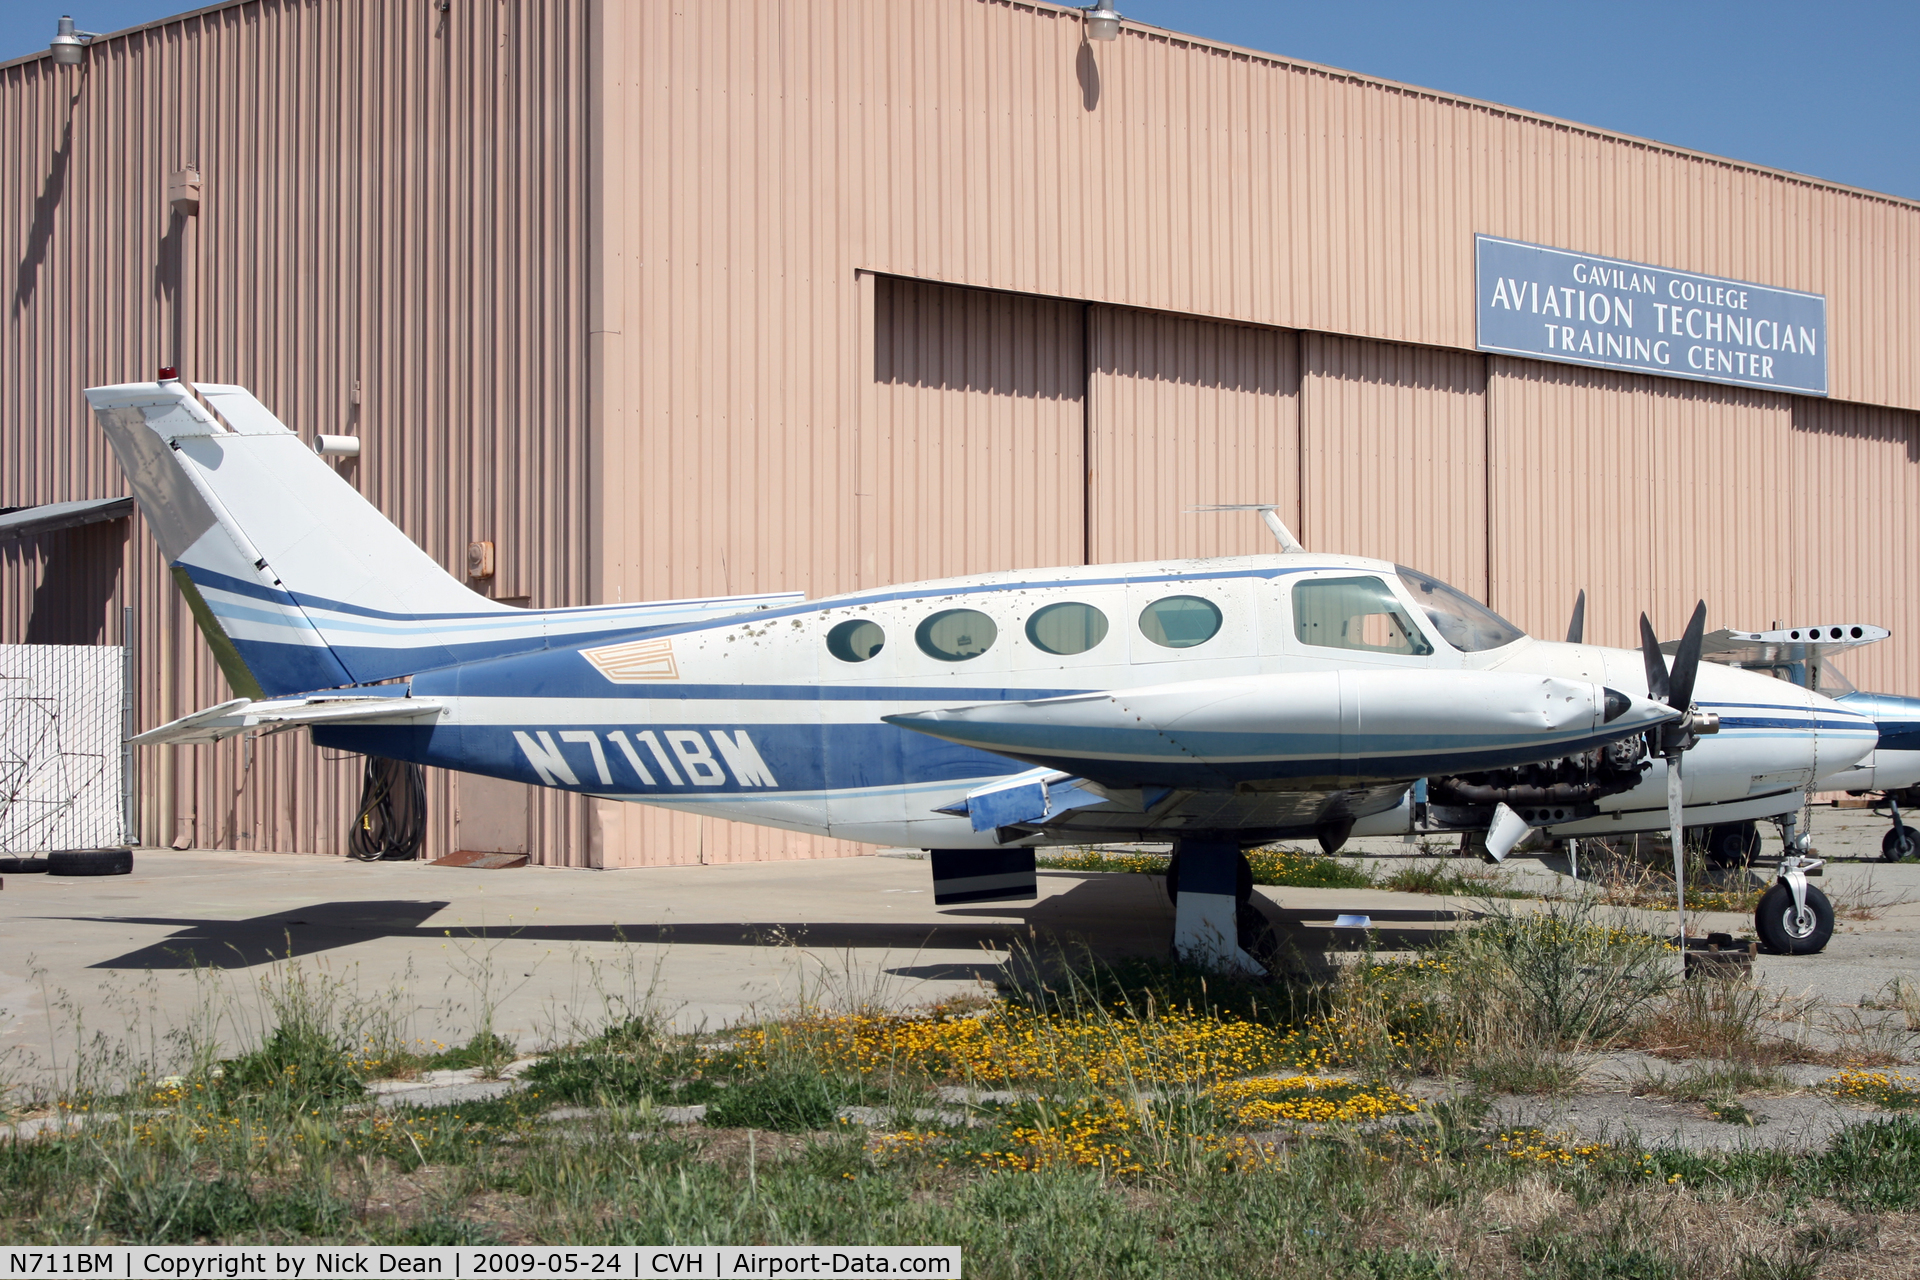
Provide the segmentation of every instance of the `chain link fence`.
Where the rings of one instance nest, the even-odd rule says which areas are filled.
[[[0,853],[19,855],[51,851],[116,847],[133,843],[130,754],[125,746],[130,713],[127,650],[116,646],[0,645]]]

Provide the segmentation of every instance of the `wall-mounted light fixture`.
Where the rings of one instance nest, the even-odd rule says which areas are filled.
[[[196,168],[187,168],[172,173],[168,179],[167,195],[168,205],[172,211],[186,217],[196,216],[200,210],[201,176]]]
[[[1098,0],[1094,6],[1084,10],[1087,38],[1092,41],[1109,42],[1117,39],[1122,17],[1112,6],[1111,0]]]
[[[50,50],[55,64],[69,66],[78,65],[83,61],[85,48],[102,34],[77,30],[71,15],[63,15],[58,19],[56,36],[50,41]]]

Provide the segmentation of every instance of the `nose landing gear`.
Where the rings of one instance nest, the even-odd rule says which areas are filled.
[[[1807,876],[1825,866],[1823,860],[1806,855],[1807,837],[1795,833],[1797,814],[1787,814],[1778,819],[1784,852],[1774,885],[1762,895],[1755,914],[1756,932],[1768,953],[1783,955],[1809,955],[1821,952],[1832,936],[1835,921],[1832,905],[1821,890],[1807,883]]]
[[[1883,838],[1881,846],[1881,856],[1884,861],[1897,862],[1920,853],[1920,837],[1916,837],[1914,830],[1903,823],[1899,804],[1891,792],[1885,798],[1891,812],[1892,827]]]

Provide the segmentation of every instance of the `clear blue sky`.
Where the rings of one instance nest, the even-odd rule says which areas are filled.
[[[1334,0],[1118,0],[1122,15],[1174,30],[1514,106],[1666,142],[1920,199],[1920,0],[1827,0],[1823,3],[1707,0],[1559,4],[1533,0]],[[191,8],[164,0],[0,0],[0,61],[43,48],[59,14],[70,7],[82,29],[111,31]]]

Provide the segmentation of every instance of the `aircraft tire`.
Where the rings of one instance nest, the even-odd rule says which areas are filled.
[[[60,876],[101,876],[130,874],[133,868],[133,852],[127,848],[57,851],[49,852],[46,861],[49,874]]]
[[[1756,929],[1763,947],[1771,954],[1788,955],[1811,955],[1821,952],[1830,940],[1834,927],[1834,911],[1826,895],[1815,886],[1808,885],[1805,892],[1806,912],[1802,918],[1796,920],[1791,890],[1783,883],[1776,883],[1761,896],[1755,915]]]
[[[1916,837],[1914,829],[1903,824],[1900,828],[1889,830],[1883,837],[1881,848],[1881,856],[1884,861],[1897,862],[1920,853],[1920,837]]]
[[[8,857],[0,859],[0,874],[28,874],[43,873],[48,870],[47,860],[43,857],[35,858]]]
[[[1756,823],[1749,821],[1714,826],[1708,829],[1706,836],[1706,852],[1708,860],[1715,866],[1725,868],[1748,866],[1759,849],[1760,839]]]

